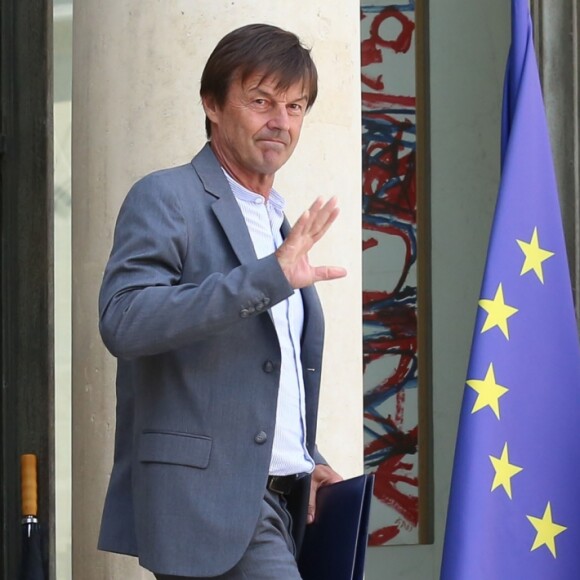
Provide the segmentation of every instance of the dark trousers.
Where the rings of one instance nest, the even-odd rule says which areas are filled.
[[[242,558],[233,568],[224,574],[212,578],[211,580],[302,580],[297,568],[295,557],[295,546],[291,534],[292,521],[284,497],[271,491],[267,490],[263,500],[260,517],[249,546]],[[155,576],[157,580],[210,580],[204,577],[180,577],[159,574]]]

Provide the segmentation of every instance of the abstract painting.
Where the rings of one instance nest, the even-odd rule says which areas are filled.
[[[417,313],[417,209],[416,142],[415,0],[361,5],[362,102],[362,147],[363,179],[362,190],[363,230],[363,323],[365,470],[376,475],[370,526],[370,546],[418,543],[419,501],[418,436],[419,423]]]

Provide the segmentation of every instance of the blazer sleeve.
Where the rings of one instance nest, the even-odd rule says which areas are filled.
[[[312,457],[316,465],[322,464],[323,465],[328,465],[328,463],[321,453],[319,451],[317,446],[316,445],[314,449],[313,455]]]
[[[125,199],[116,224],[113,247],[104,275],[99,297],[100,330],[104,343],[114,356],[127,359],[175,350],[255,316],[291,295],[293,290],[282,271],[274,254],[239,266],[226,273],[211,273],[198,284],[180,282],[183,264],[189,250],[188,232],[179,196],[153,175],[143,179],[134,186]]]

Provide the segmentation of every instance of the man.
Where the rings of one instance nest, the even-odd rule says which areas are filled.
[[[209,141],[189,165],[152,173],[133,186],[120,210],[113,247],[100,292],[100,330],[106,346],[118,360],[115,459],[105,505],[99,544],[100,549],[134,555],[159,578],[200,578],[284,580],[300,579],[295,558],[306,520],[313,520],[317,487],[341,480],[316,450],[315,440],[323,339],[323,318],[313,283],[345,276],[344,268],[310,266],[307,252],[324,235],[339,213],[334,198],[325,204],[318,198],[291,230],[283,218],[284,201],[273,188],[274,174],[290,157],[298,141],[304,116],[315,101],[318,74],[309,54],[295,35],[272,26],[257,24],[236,29],[221,40],[210,57],[203,72],[200,89]]]

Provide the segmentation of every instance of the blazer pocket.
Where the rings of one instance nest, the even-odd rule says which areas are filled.
[[[212,439],[208,437],[183,433],[170,432],[146,431],[141,434],[140,438],[138,459],[142,462],[166,463],[200,468],[204,469],[208,467],[212,445]]]

